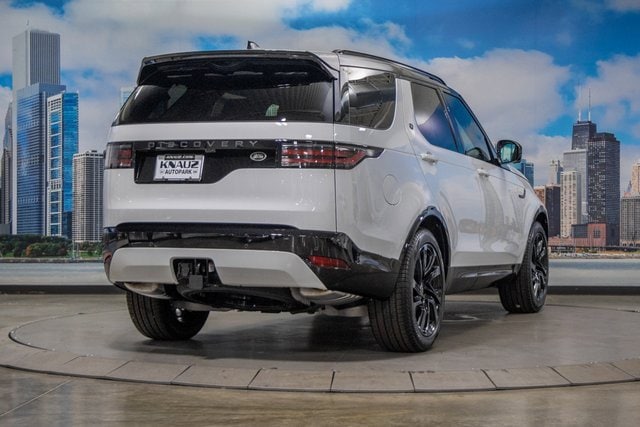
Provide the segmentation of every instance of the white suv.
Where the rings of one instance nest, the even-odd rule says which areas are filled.
[[[508,164],[520,160],[522,148],[513,141],[499,141],[496,150],[463,99],[437,76],[391,60],[351,51],[321,52],[249,50],[183,53],[144,58],[136,88],[112,125],[106,150],[104,260],[107,275],[114,284],[126,290],[130,315],[137,329],[147,337],[162,340],[188,339],[198,333],[211,310],[244,310],[268,312],[341,312],[359,306],[367,307],[373,333],[380,346],[392,351],[417,352],[430,348],[443,325],[445,294],[497,285],[504,308],[511,312],[538,312],[544,304],[548,284],[547,213],[523,176]]]

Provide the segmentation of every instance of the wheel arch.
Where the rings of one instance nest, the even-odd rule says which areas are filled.
[[[548,215],[546,210],[544,206],[540,206],[534,216],[534,221],[532,222],[539,222],[542,226],[548,238],[549,234],[549,230]]]
[[[527,239],[533,227],[536,222],[540,223],[543,228],[548,241],[549,233],[548,213],[544,206],[539,206],[532,218],[526,235]],[[515,265],[514,274],[517,274],[522,266],[526,249],[522,251],[522,257],[519,264]]]
[[[448,230],[443,216],[436,207],[431,206],[424,210],[415,221],[405,241],[402,257],[403,259],[409,244],[409,243],[417,231],[422,228],[426,229],[433,233],[439,245],[445,269],[445,278],[448,277],[448,273],[450,265],[451,253],[451,247]]]

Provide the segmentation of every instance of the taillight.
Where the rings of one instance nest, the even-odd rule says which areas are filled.
[[[133,168],[134,153],[132,143],[109,143],[107,146],[105,158],[105,169]]]
[[[308,168],[325,168],[350,169],[354,167],[364,159],[368,157],[375,157],[379,156],[382,150],[342,145],[315,143],[299,143],[295,142],[291,143],[286,142],[281,145],[281,167]]]

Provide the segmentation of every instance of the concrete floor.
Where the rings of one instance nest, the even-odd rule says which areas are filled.
[[[636,426],[640,417],[640,382],[611,385],[568,388],[443,394],[345,394],[239,391],[127,383],[99,380],[77,379],[28,373],[0,368],[0,425],[12,426],[159,425],[252,425],[271,426],[334,425],[346,426],[377,425],[551,426]]]
[[[640,415],[640,381],[604,385],[502,391],[451,393],[300,393],[246,390],[230,390],[169,385],[143,384],[50,375],[0,368],[0,425],[123,425],[313,425],[404,425],[408,424],[483,425],[636,425]],[[591,336],[598,342],[604,342],[604,346],[596,346],[598,354],[607,358],[593,362],[621,360],[620,351],[635,351],[639,336],[640,296],[609,297],[603,296],[550,296],[548,314],[528,325],[526,319],[517,319],[524,328],[554,320],[562,307],[578,310],[579,320],[567,330],[565,353],[569,347],[584,345],[570,333],[589,334],[589,330],[606,331],[608,337]],[[79,330],[54,328],[61,319],[77,318],[84,320],[106,313],[121,315],[122,296],[82,296],[0,295],[0,330],[23,325],[25,337],[65,342],[70,337],[84,335],[82,326]],[[489,305],[496,299],[492,296],[473,296],[460,299],[460,308]],[[445,328],[438,348],[444,353],[464,350],[450,348],[448,344],[457,342],[452,331],[447,339]],[[35,320],[50,318],[51,331],[46,337],[38,336]],[[493,318],[481,328],[502,328],[507,320]],[[367,362],[376,350],[350,348]],[[322,369],[326,360],[310,360],[315,368]],[[625,323],[622,327],[614,322],[619,314]],[[157,352],[148,347],[142,358]],[[370,339],[361,337],[356,342],[366,345]],[[96,334],[101,339],[110,332],[102,330]],[[388,360],[392,367],[399,362],[392,358]],[[264,350],[266,344],[259,342],[258,349]],[[380,355],[374,366],[380,368]],[[116,342],[123,336],[116,333]],[[270,360],[267,355],[258,360]],[[184,351],[177,356],[185,357]]]

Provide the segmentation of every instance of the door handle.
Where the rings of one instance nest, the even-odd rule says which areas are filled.
[[[526,196],[526,188],[523,188],[521,193],[518,193],[519,198],[524,199]]]
[[[422,160],[427,162],[433,164],[437,163],[438,161],[437,157],[430,152],[425,152],[427,153],[422,153],[420,156]]]
[[[478,175],[482,176],[483,177],[489,177],[489,172],[488,172],[483,168],[478,168],[477,171]]]

